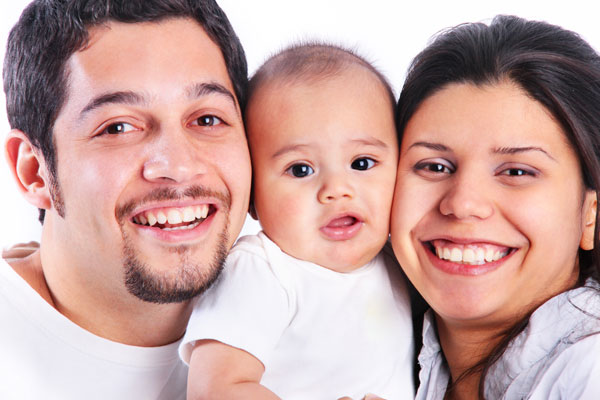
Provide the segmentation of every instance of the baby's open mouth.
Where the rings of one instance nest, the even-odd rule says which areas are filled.
[[[456,263],[471,265],[481,265],[497,261],[509,255],[515,248],[485,243],[460,244],[445,240],[436,240],[424,242],[428,249],[440,259]]]
[[[135,224],[157,228],[168,231],[173,230],[189,230],[194,228],[215,212],[215,206],[207,204],[192,206],[154,209],[145,211],[134,216],[132,220]]]
[[[345,217],[340,217],[333,220],[328,223],[327,227],[330,228],[343,228],[351,226],[359,222],[360,221],[356,218],[352,216],[343,216]]]

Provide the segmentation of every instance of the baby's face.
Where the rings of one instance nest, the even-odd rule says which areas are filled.
[[[287,254],[341,272],[351,271],[367,263],[380,251],[388,237],[390,212],[398,159],[398,149],[392,109],[389,98],[381,83],[370,72],[358,67],[353,67],[333,77],[306,83],[283,84],[275,82],[264,84],[255,95],[247,111],[247,126],[253,166],[254,204],[257,215],[265,233]]]

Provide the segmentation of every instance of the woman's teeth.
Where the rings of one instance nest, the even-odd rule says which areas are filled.
[[[436,244],[435,241],[432,245],[438,258],[457,263],[476,265],[481,265],[490,262],[496,261],[506,256],[509,252],[510,248],[487,245],[480,246],[474,245],[463,246],[457,245],[448,246],[447,244]]]
[[[178,226],[160,227],[165,230],[186,229],[191,229],[198,225],[201,221],[206,218],[209,212],[209,204],[203,204],[201,205],[184,207],[182,208],[168,208],[157,210],[150,210],[137,215],[133,217],[133,222],[137,224],[151,226],[168,224],[171,225],[184,224],[186,225]],[[191,224],[187,223],[194,222]]]

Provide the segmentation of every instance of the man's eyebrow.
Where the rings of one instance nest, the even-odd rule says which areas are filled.
[[[134,105],[147,104],[148,102],[145,96],[132,91],[117,91],[102,94],[94,98],[84,107],[80,113],[80,118],[82,118],[88,113],[102,106],[109,104],[119,104]],[[237,112],[237,102],[235,96],[227,88],[220,84],[212,82],[210,83],[197,83],[190,86],[185,90],[186,96],[191,99],[200,98],[215,93],[223,95],[230,100]]]
[[[109,104],[126,104],[131,105],[144,104],[147,102],[144,96],[141,95],[141,94],[130,91],[116,91],[118,92],[113,92],[102,94],[92,99],[83,109],[80,113],[81,119],[86,114],[104,105]]]
[[[424,147],[432,150],[446,152],[451,151],[449,150],[451,149],[446,146],[439,143],[433,143],[429,142],[419,141],[420,142],[416,142],[409,146],[410,147],[406,150],[409,150],[414,147]]]
[[[542,148],[537,146],[524,146],[522,147],[508,147],[494,148],[492,151],[493,154],[499,154],[510,155],[528,152],[539,152],[545,155],[554,161],[557,160],[553,157],[546,151]]]
[[[223,95],[230,100],[233,106],[236,110],[238,109],[237,105],[238,105],[235,95],[229,90],[224,86],[218,83],[214,82],[210,82],[208,83],[196,83],[188,87],[185,92],[188,98],[195,99],[203,97],[212,94],[218,94]]]

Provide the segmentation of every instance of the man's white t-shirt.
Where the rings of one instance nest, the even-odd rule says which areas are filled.
[[[266,370],[260,383],[285,400],[304,399],[336,399],[344,395],[359,399],[369,392],[393,400],[414,398],[413,369],[413,336],[410,303],[403,275],[391,252],[387,248],[366,265],[350,273],[339,273],[309,262],[298,260],[284,253],[262,233],[258,235],[242,237],[231,251],[224,270],[216,284],[199,299],[179,351],[183,359],[188,362],[195,340],[213,339],[244,350],[253,355],[264,364]]]
[[[165,346],[150,348],[130,346],[110,341],[92,334],[72,322],[56,310],[43,299],[2,259],[0,268],[0,399],[7,400],[43,399],[47,400],[94,399],[103,400],[160,399],[168,400],[185,399],[187,368],[179,359],[177,352],[179,342]]]

